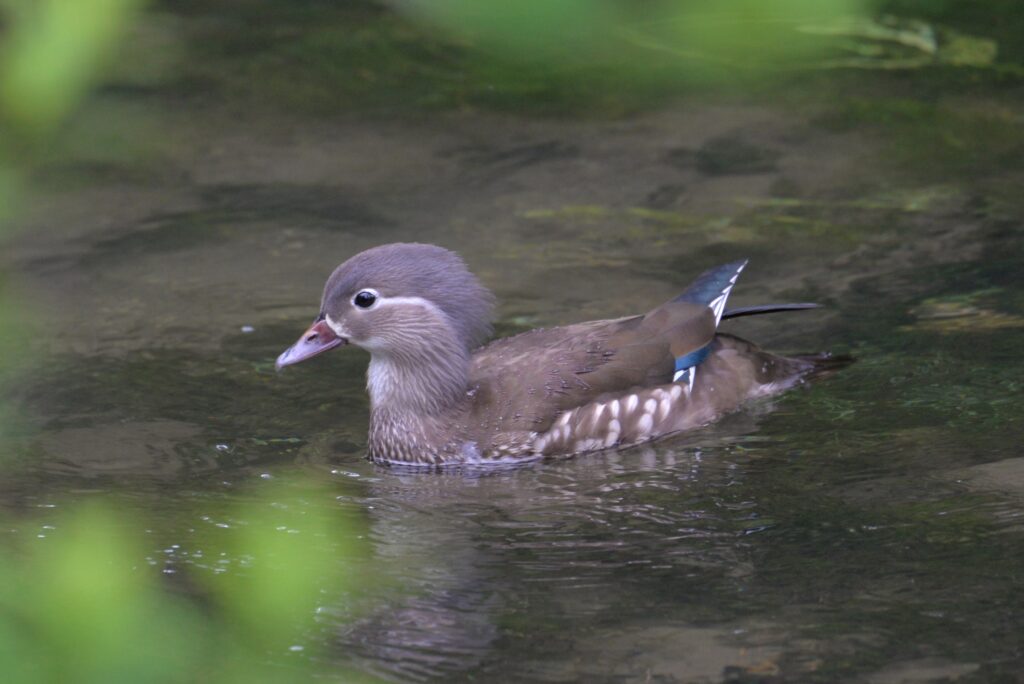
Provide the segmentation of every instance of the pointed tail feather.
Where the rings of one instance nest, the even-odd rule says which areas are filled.
[[[716,330],[721,320],[728,297],[741,272],[747,264],[747,260],[741,260],[713,268],[703,273],[681,294],[672,301],[679,302],[688,302],[709,307],[714,315],[714,325]],[[673,375],[673,382],[685,382],[692,392],[698,366],[707,356],[713,336],[713,330],[711,340],[702,347],[677,357],[675,361],[675,371]]]
[[[712,309],[715,315],[716,327],[724,312],[727,299],[741,272],[747,264],[748,260],[741,260],[710,269],[697,278],[684,292],[673,301],[686,301],[705,305]]]
[[[789,303],[785,304],[771,304],[737,308],[726,310],[723,314],[721,318],[726,319],[765,314],[794,311],[822,308],[822,305],[814,303]]]

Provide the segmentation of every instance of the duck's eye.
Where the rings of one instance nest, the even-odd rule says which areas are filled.
[[[364,290],[356,294],[353,300],[353,302],[356,306],[364,309],[372,306],[377,299],[377,295],[370,291]]]

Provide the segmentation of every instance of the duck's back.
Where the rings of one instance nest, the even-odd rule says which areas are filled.
[[[564,411],[580,407],[602,396],[672,382],[677,357],[707,345],[714,336],[715,323],[709,308],[684,302],[669,302],[645,315],[609,320],[594,321],[554,328],[533,330],[516,336],[495,341],[473,354],[469,385],[473,395],[472,410],[476,421],[494,431],[515,430],[546,431]]]

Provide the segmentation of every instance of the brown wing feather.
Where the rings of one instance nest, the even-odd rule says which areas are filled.
[[[645,315],[611,320],[594,321],[549,329],[536,330],[494,342],[474,353],[470,378],[474,396],[471,422],[498,431],[545,431],[559,414],[610,393],[626,392],[632,388],[659,385],[672,381],[675,358],[706,345],[714,336],[715,326],[713,313],[707,307],[686,302],[669,302]]]

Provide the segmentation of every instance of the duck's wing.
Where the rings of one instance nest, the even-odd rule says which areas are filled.
[[[544,330],[536,330],[492,343],[473,354],[471,374],[474,421],[497,431],[546,430],[560,413],[610,394],[677,381],[693,383],[694,369],[705,359],[732,287],[746,262],[738,262],[707,271],[678,297],[644,315],[611,320],[595,321]]]

